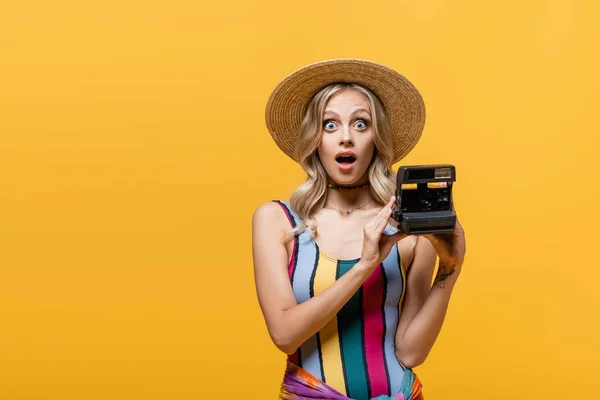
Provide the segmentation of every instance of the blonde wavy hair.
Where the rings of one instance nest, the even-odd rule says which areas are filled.
[[[394,175],[391,166],[393,155],[392,141],[388,122],[382,102],[372,91],[358,84],[336,83],[323,88],[311,99],[301,125],[296,150],[296,158],[307,175],[306,181],[293,192],[290,201],[291,205],[301,219],[301,223],[289,233],[293,235],[308,229],[311,235],[316,234],[317,226],[315,214],[323,208],[327,199],[327,190],[328,176],[318,156],[317,151],[322,136],[324,112],[329,99],[338,92],[348,88],[363,94],[370,108],[375,149],[368,171],[371,194],[375,202],[381,205],[386,204],[395,189]]]

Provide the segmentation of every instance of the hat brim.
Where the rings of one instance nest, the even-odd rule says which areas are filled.
[[[383,102],[390,127],[394,154],[392,163],[398,162],[412,150],[421,137],[425,121],[425,106],[421,95],[411,82],[398,72],[386,66],[374,62],[357,59],[334,59],[311,64],[295,71],[278,84],[271,94],[267,103],[265,112],[266,126],[278,147],[287,155],[296,161],[296,147],[300,126],[309,102],[318,91],[329,84],[341,82],[359,84],[371,90]]]

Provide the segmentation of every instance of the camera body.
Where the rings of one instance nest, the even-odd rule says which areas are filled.
[[[453,209],[452,186],[456,178],[455,166],[448,164],[441,164],[437,165],[427,165],[405,166],[400,167],[397,173],[396,186],[396,203],[392,217],[398,224],[398,229],[407,234],[438,233],[453,232],[456,222],[456,215]]]

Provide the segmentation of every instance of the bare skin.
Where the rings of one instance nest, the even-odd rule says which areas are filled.
[[[293,243],[282,240],[291,227],[279,205],[271,202],[260,205],[253,215],[253,249],[255,280],[259,302],[271,337],[276,346],[286,354],[293,354],[301,344],[325,326],[338,312],[386,257],[395,242],[407,273],[407,287],[395,340],[397,359],[406,367],[413,368],[423,363],[436,340],[443,323],[452,290],[461,270],[466,248],[463,228],[458,224],[453,234],[441,235],[408,236],[400,232],[390,236],[382,234],[390,219],[394,197],[385,205],[375,203],[367,190],[341,191],[329,189],[326,207],[316,214],[318,229],[315,238],[323,252],[337,259],[360,259],[356,265],[328,288],[302,304],[297,304],[286,269],[291,257]],[[368,182],[367,170],[374,150],[368,103],[360,93],[347,89],[336,94],[328,102],[324,118],[322,139],[318,149],[320,159],[331,181],[339,185],[355,185]],[[352,151],[356,156],[356,162],[350,170],[344,169],[337,164],[335,156],[340,151]],[[431,283],[437,257],[439,257],[439,269],[433,287]],[[339,210],[353,210],[348,216]]]

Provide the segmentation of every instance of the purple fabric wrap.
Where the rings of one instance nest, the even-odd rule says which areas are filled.
[[[340,400],[353,400],[344,395],[296,365],[288,361],[288,364],[284,376],[280,391],[280,400],[323,400],[327,399]],[[372,400],[406,400],[406,398],[401,392],[392,397],[386,396],[380,396]]]

